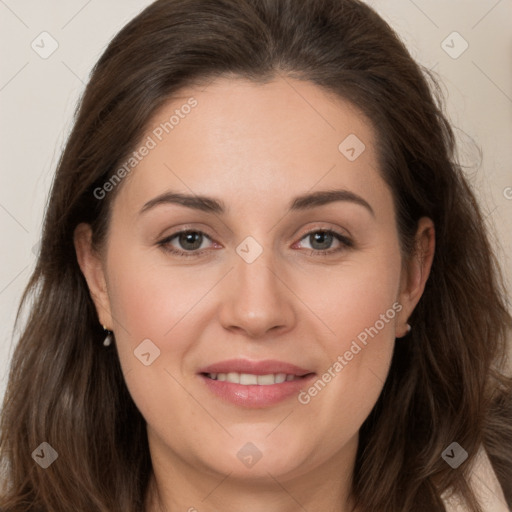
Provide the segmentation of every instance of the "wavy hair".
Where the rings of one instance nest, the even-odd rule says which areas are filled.
[[[351,493],[361,510],[374,512],[443,511],[442,492],[451,489],[463,496],[469,512],[482,511],[468,481],[479,446],[486,450],[509,503],[512,507],[512,382],[505,370],[508,337],[512,324],[503,282],[481,211],[456,159],[455,134],[443,112],[443,96],[434,75],[414,61],[393,29],[372,8],[357,0],[157,0],[140,13],[117,34],[94,67],[75,114],[75,122],[57,167],[45,215],[40,254],[18,310],[17,325],[25,308],[29,309],[11,362],[0,427],[1,509],[5,512],[139,512],[143,510],[151,469],[145,422],[126,388],[115,347],[102,348],[103,333],[85,280],[78,265],[73,243],[74,228],[83,221],[92,225],[94,244],[100,248],[106,237],[112,202],[122,185],[100,202],[92,192],[108,180],[137,144],[154,113],[183,88],[226,76],[242,77],[260,84],[282,76],[308,81],[349,101],[368,117],[376,131],[380,172],[392,190],[403,257],[410,258],[414,251],[414,236],[419,217],[430,217],[436,225],[436,253],[423,296],[410,319],[414,327],[406,341],[397,340],[387,381],[375,406],[362,426]],[[34,463],[30,454],[45,440],[59,453],[58,461],[45,470]],[[470,454],[468,460],[455,470],[445,463],[440,454],[455,440]]]

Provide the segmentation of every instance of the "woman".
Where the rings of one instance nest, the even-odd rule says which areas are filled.
[[[95,66],[58,168],[46,214],[40,257],[21,304],[33,301],[13,359],[3,410],[1,447],[4,483],[0,507],[6,511],[293,511],[298,510],[377,511],[506,510],[512,503],[512,382],[506,371],[507,338],[511,325],[501,278],[478,206],[454,158],[454,136],[442,112],[440,97],[389,26],[371,8],[355,0],[157,0],[119,32]]]

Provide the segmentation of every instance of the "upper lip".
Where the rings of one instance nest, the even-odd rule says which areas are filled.
[[[198,373],[228,373],[233,372],[260,375],[283,373],[291,375],[303,376],[313,372],[290,363],[276,360],[271,360],[255,361],[244,359],[232,359],[215,363],[200,369]]]

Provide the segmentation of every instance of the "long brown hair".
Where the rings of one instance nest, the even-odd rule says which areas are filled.
[[[308,81],[353,103],[367,116],[377,130],[380,171],[393,192],[399,233],[405,259],[411,256],[418,218],[428,216],[436,225],[436,253],[425,291],[409,322],[414,326],[406,340],[397,341],[387,382],[374,408],[361,429],[352,491],[360,510],[381,512],[442,511],[441,493],[450,487],[464,497],[471,512],[481,511],[468,482],[474,457],[482,444],[487,452],[503,488],[508,504],[512,506],[512,383],[503,370],[507,355],[507,337],[512,325],[502,279],[477,203],[456,160],[454,135],[443,113],[442,98],[434,77],[414,61],[390,26],[363,2],[353,0],[157,0],[125,26],[112,41],[95,66],[79,106],[73,128],[58,165],[46,213],[39,257],[21,302],[17,322],[24,307],[30,309],[11,363],[1,422],[0,459],[3,484],[0,507],[5,512],[57,512],[73,510],[88,512],[141,512],[151,471],[145,422],[125,386],[115,347],[102,348],[103,331],[75,256],[73,230],[81,221],[92,224],[95,244],[100,248],[107,233],[111,203],[122,184],[100,201],[93,191],[106,182],[135,147],[155,112],[181,89],[222,76],[242,77],[262,83],[282,75]],[[442,459],[441,452],[455,440],[470,454],[467,461],[454,470]],[[57,461],[44,470],[30,456],[42,442],[48,442],[58,453]]]

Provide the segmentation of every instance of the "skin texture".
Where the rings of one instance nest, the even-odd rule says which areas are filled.
[[[418,254],[409,261],[402,260],[391,192],[379,174],[372,126],[353,106],[309,83],[280,78],[264,86],[233,78],[221,78],[204,89],[189,88],[158,111],[142,140],[193,96],[198,105],[148,153],[124,181],[113,204],[112,219],[105,247],[98,254],[91,249],[89,227],[82,223],[75,231],[76,254],[96,305],[100,322],[114,331],[117,348],[128,389],[146,421],[155,477],[148,495],[147,510],[297,511],[299,504],[307,510],[350,511],[349,487],[358,443],[358,431],[377,400],[386,378],[396,337],[406,335],[406,322],[424,289],[434,254],[434,226],[428,218],[420,219],[417,236]],[[212,363],[236,357],[254,360],[275,359],[295,364],[321,376],[346,352],[360,333],[374,324],[397,302],[402,308],[308,404],[300,404],[295,395],[274,406],[254,409],[233,405],[210,393],[197,373],[200,368]],[[203,213],[177,204],[163,204],[139,213],[148,201],[167,191],[211,196],[226,203],[226,214]],[[355,202],[339,201],[298,212],[287,212],[291,199],[304,193],[345,188],[369,202],[374,214]],[[157,243],[183,229],[199,230],[208,235],[196,244],[205,252],[199,256],[183,257],[167,252]],[[366,147],[358,158],[351,162],[337,148],[349,134],[356,134]],[[134,356],[134,350],[147,338],[160,349],[160,356],[147,367]],[[264,250],[250,265],[235,250],[250,235]],[[248,469],[236,456],[247,442],[254,443],[263,457]],[[307,235],[330,228],[354,242],[351,248],[336,240],[320,242]],[[185,252],[189,246],[176,237],[166,245]],[[341,249],[326,256],[319,251]]]

